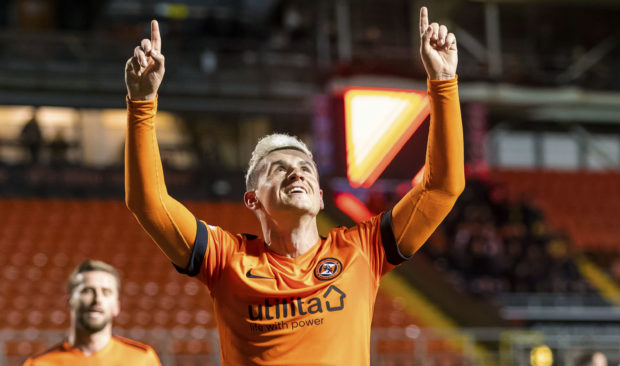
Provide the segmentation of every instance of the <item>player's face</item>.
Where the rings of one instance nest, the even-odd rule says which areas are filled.
[[[318,172],[313,162],[307,155],[300,151],[292,149],[284,149],[269,153],[263,160],[256,191],[256,197],[267,212],[272,213],[277,210],[294,210],[315,215],[323,208],[322,191],[319,186]]]
[[[603,353],[597,352],[593,355],[592,359],[592,363],[590,363],[594,366],[607,366],[608,364],[606,356]]]
[[[75,319],[76,326],[84,329],[91,333],[97,332],[105,328],[120,311],[117,284],[115,278],[112,274],[101,271],[90,271],[79,274],[80,284],[76,287],[71,295],[70,304],[72,315]]]

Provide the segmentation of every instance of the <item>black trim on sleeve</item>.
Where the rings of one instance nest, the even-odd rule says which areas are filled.
[[[393,265],[398,265],[410,259],[412,257],[408,257],[402,254],[399,249],[393,232],[392,223],[392,210],[389,210],[382,215],[381,219],[380,228],[382,244],[385,251],[386,257],[389,263]]]
[[[193,277],[199,273],[202,266],[205,254],[208,241],[208,232],[205,224],[200,221],[196,218],[197,224],[197,231],[195,240],[192,252],[190,258],[189,262],[186,269],[181,268],[173,263],[173,265],[178,272]]]

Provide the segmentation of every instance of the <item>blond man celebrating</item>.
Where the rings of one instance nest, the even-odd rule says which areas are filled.
[[[370,331],[375,299],[381,277],[414,254],[448,213],[464,188],[462,128],[456,78],[457,48],[455,37],[445,26],[429,22],[427,8],[422,8],[420,14],[421,57],[428,76],[428,88],[431,104],[431,118],[424,181],[411,190],[390,210],[350,228],[334,228],[325,238],[319,235],[315,218],[324,205],[317,167],[308,148],[296,138],[281,134],[270,135],[259,141],[252,155],[246,176],[245,206],[256,214],[262,229],[262,237],[231,233],[199,219],[168,194],[165,186],[155,132],[158,89],[164,77],[164,58],[157,21],[151,23],[151,39],[144,39],[126,64],[128,123],[126,150],[126,203],[140,223],[180,272],[195,276],[209,288],[213,301],[220,337],[222,364],[230,365],[370,365]]]

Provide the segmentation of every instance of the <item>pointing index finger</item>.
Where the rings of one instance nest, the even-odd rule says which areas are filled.
[[[420,10],[420,26],[419,24],[420,30],[420,36],[422,36],[427,29],[429,25],[428,16],[428,12],[427,8],[423,6]]]
[[[151,43],[154,50],[157,51],[161,53],[161,40],[159,28],[157,20],[152,20],[151,25]]]

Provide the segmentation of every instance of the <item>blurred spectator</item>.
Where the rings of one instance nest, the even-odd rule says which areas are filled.
[[[593,352],[588,352],[577,359],[575,366],[608,366],[607,357],[601,352],[595,351]]]
[[[53,139],[50,144],[51,162],[52,165],[55,166],[65,165],[68,161],[67,156],[69,145],[64,135],[62,130],[59,129],[56,133]]]
[[[312,39],[312,25],[314,21],[312,18],[312,9],[299,3],[287,2],[281,2],[274,10],[271,21],[272,30],[269,42],[271,47],[278,49],[283,49],[292,46],[298,46],[307,42]]]
[[[20,134],[20,142],[26,152],[27,155],[29,155],[30,163],[35,164],[39,162],[40,154],[41,149],[43,145],[43,137],[38,123],[35,117],[34,117],[24,125]]]
[[[18,0],[18,16],[20,28],[26,30],[47,30],[52,29],[55,25],[54,0]]]

